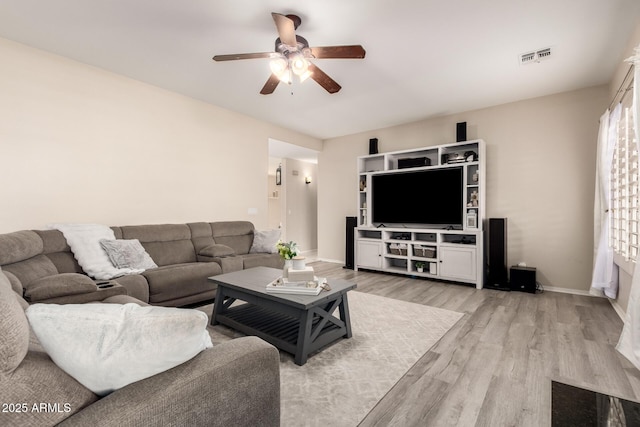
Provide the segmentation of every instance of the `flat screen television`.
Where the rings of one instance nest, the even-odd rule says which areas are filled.
[[[378,174],[372,176],[372,220],[375,225],[383,224],[388,226],[406,224],[430,226],[462,228],[463,222],[463,167],[452,167],[427,170]]]

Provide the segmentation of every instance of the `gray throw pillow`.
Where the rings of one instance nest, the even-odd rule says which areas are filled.
[[[113,240],[101,239],[100,244],[107,254],[113,265],[118,268],[142,269],[145,270],[158,267],[150,256],[143,247],[138,239],[124,240]]]
[[[254,237],[250,253],[277,253],[276,245],[280,239],[281,234],[281,230],[277,229],[272,230],[260,231],[254,230]]]

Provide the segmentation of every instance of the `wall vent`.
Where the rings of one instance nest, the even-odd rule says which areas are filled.
[[[552,52],[552,48],[545,48],[525,53],[519,56],[519,61],[521,65],[529,64],[534,63],[538,63],[543,60],[550,59]]]
[[[521,55],[520,58],[520,63],[522,64],[526,64],[531,62],[534,61],[535,57],[535,52],[529,52],[531,53],[526,53]]]

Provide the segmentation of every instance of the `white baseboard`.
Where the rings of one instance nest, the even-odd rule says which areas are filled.
[[[592,294],[588,291],[584,291],[566,288],[557,287],[549,286],[544,286],[544,291],[558,292],[579,295],[594,297],[599,298],[605,298],[609,301],[613,308],[620,318],[624,321],[625,317],[625,312],[618,303],[617,300],[610,299],[603,295],[596,295]]]
[[[623,322],[624,322],[626,315],[625,311],[622,308],[619,304],[617,300],[612,300],[610,299],[609,301],[616,312]]]
[[[579,290],[568,288],[556,287],[547,285],[543,285],[543,289],[546,291],[556,292],[563,293],[578,295],[585,296],[587,296],[601,298],[604,296],[593,295],[588,291]]]
[[[338,260],[323,258],[318,258],[315,260],[319,261],[332,263],[345,264],[344,260]]]

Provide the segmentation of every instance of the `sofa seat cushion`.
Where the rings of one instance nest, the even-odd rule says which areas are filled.
[[[33,304],[26,311],[27,317],[42,346],[57,365],[79,382],[99,396],[103,396],[132,383],[165,371],[185,362],[204,350],[213,346],[207,329],[208,319],[205,313],[198,310],[164,307],[142,306],[135,303],[122,304],[83,304],[77,305]]]
[[[284,268],[284,260],[277,254],[246,254],[242,256],[244,269],[246,269],[260,266],[276,268]]]
[[[62,273],[37,279],[24,289],[24,296],[30,302],[35,302],[49,299],[59,297],[93,292],[97,291],[97,287],[94,281],[86,275],[75,273]]]
[[[160,267],[156,269],[148,270],[141,274],[147,279],[149,287],[149,302],[152,304],[157,304],[214,290],[218,287],[206,278],[222,273],[220,265],[214,262],[202,262],[200,263],[187,263]]]

